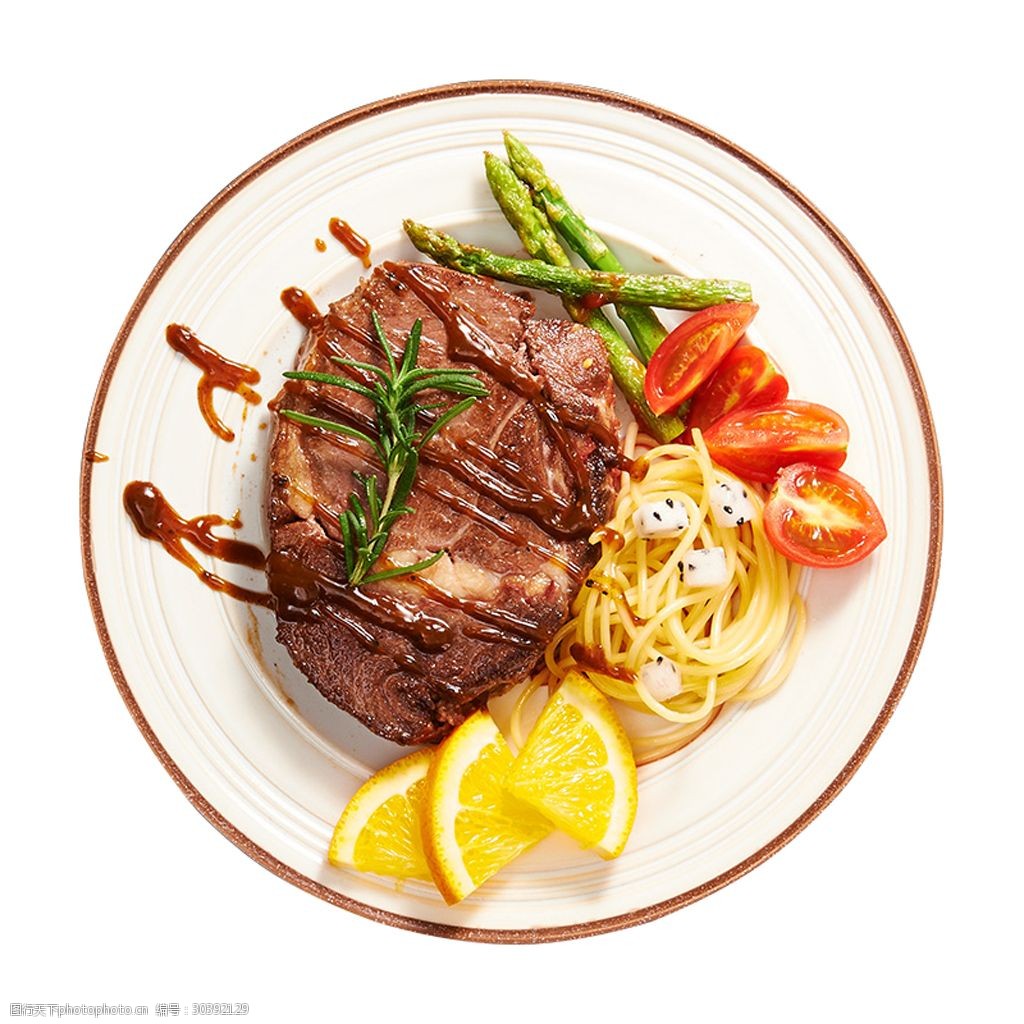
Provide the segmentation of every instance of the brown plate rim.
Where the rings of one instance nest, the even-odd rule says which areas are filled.
[[[415,932],[454,939],[505,944],[550,942],[600,934],[651,921],[701,899],[737,879],[772,856],[802,830],[836,797],[873,747],[905,689],[920,652],[934,600],[939,571],[943,509],[941,470],[933,419],[919,369],[895,313],[869,270],[840,231],[783,177],[735,144],[694,122],[643,101],[589,86],[530,80],[485,80],[435,86],[373,102],[332,118],[294,138],[253,165],[224,188],[188,224],[156,264],[128,312],[105,363],[90,412],[83,449],[80,488],[80,522],[83,566],[88,597],[102,648],[118,690],[136,724],[169,774],[197,809],[216,828],[256,862],[302,890],[366,918]],[[107,628],[94,571],[91,536],[90,503],[93,464],[87,456],[94,448],[107,392],[122,351],[146,301],[171,264],[206,221],[231,198],[261,174],[297,150],[339,129],[385,112],[425,102],[486,93],[520,93],[567,97],[622,108],[650,117],[706,141],[744,163],[780,190],[816,224],[861,279],[887,326],[910,381],[917,406],[927,454],[931,492],[929,547],[925,583],[911,639],[897,677],[877,718],[848,762],[822,793],[792,824],[751,856],[711,880],[657,904],[624,914],[565,926],[530,929],[491,929],[446,925],[384,911],[341,894],[281,862],[230,823],[201,794],[171,758],[140,709],[120,665]]]

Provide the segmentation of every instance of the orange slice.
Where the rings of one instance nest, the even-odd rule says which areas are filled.
[[[448,904],[462,900],[514,858],[553,831],[548,820],[515,798],[502,785],[513,761],[512,753],[489,713],[481,710],[464,721],[438,748],[428,774],[423,840],[424,850],[434,881]]]
[[[337,823],[327,856],[332,864],[397,878],[431,879],[431,875],[422,849],[421,820],[427,785],[427,773],[435,751],[427,749],[406,756],[373,775],[353,796]]]
[[[614,858],[622,852],[634,822],[637,806],[637,771],[629,740],[606,698],[579,672],[570,672],[550,698],[507,777],[506,784],[511,793],[534,808],[585,847],[593,848],[604,858]]]

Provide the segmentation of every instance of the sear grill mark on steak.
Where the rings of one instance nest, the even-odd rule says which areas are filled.
[[[319,692],[383,737],[404,744],[435,742],[488,700],[532,672],[599,553],[587,538],[608,516],[619,457],[613,386],[604,348],[595,332],[565,320],[533,320],[534,304],[483,280],[430,264],[387,262],[313,324],[297,359],[297,369],[344,373],[331,356],[384,364],[372,327],[371,310],[376,312],[393,347],[400,348],[417,318],[423,322],[419,366],[474,366],[490,392],[424,447],[409,504],[415,511],[393,525],[380,567],[412,564],[441,549],[446,554],[425,572],[354,588],[347,586],[338,516],[357,487],[354,472],[383,474],[367,444],[278,417],[271,453],[267,512],[272,542],[267,574],[277,607],[278,638]],[[276,406],[373,430],[375,413],[369,400],[331,385],[289,381],[274,401]]]

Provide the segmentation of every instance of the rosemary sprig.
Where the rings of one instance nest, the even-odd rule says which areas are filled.
[[[443,550],[415,564],[371,572],[386,545],[392,524],[400,517],[414,511],[405,503],[413,487],[422,447],[448,423],[489,393],[474,371],[454,368],[420,368],[416,366],[422,327],[420,319],[415,322],[397,361],[376,312],[371,313],[374,329],[386,361],[386,368],[372,363],[333,357],[333,361],[374,378],[372,385],[348,377],[308,371],[291,371],[284,374],[286,378],[329,384],[358,394],[373,401],[376,418],[376,437],[342,423],[283,409],[280,415],[299,423],[332,431],[361,441],[371,447],[385,471],[386,485],[381,495],[376,474],[354,473],[363,491],[351,493],[347,509],[339,515],[349,585],[356,586],[423,570],[442,558]],[[428,389],[467,396],[440,413],[445,403],[420,404],[415,397]],[[420,414],[432,418],[428,427],[419,433],[416,420]]]

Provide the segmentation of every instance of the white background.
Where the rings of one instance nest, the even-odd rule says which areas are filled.
[[[747,1020],[1020,1020],[1021,792],[1020,540],[1021,216],[1019,24],[1011,4],[934,5],[757,3],[605,5],[405,4],[199,4],[22,4],[5,14],[0,71],[4,109],[2,257],[6,300],[2,530],[4,843],[0,1008],[16,1002],[248,1001],[251,1021],[595,1019]],[[893,303],[920,363],[937,423],[946,481],[946,539],[941,584],[929,635],[911,686],[873,753],[832,807],[772,860],[709,899],[643,928],[556,946],[517,948],[457,944],[392,930],[344,913],[290,887],[248,859],[195,812],[150,752],[122,704],[99,650],[81,580],[76,511],[80,445],[96,380],[121,321],[149,270],[179,230],[220,187],[263,154],[316,123],[375,98],[447,81],[505,77],[574,81],[632,94],[702,123],[761,157],[807,195],[851,240]]]

